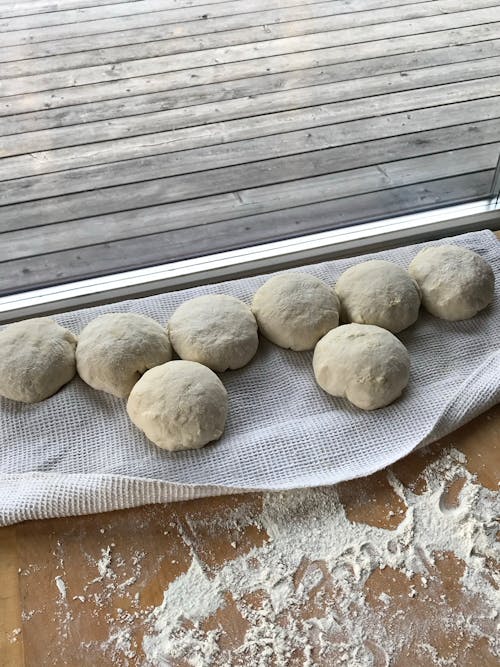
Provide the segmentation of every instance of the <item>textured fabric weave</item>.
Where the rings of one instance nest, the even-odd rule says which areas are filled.
[[[387,408],[365,413],[344,400],[327,396],[315,382],[312,369],[312,354],[282,350],[261,338],[258,354],[247,367],[220,375],[229,393],[229,412],[225,435],[216,443],[195,451],[170,453],[153,446],[128,419],[124,401],[90,388],[77,377],[49,400],[31,406],[0,399],[0,524],[10,524],[27,519],[74,515],[246,490],[273,490],[325,485],[373,473],[411,452],[414,448],[442,437],[500,401],[500,244],[489,231],[455,237],[450,241],[478,252],[493,266],[497,279],[495,303],[473,319],[456,323],[439,320],[422,311],[417,323],[399,335],[411,356],[411,380],[402,398]],[[228,293],[250,303],[253,294],[268,276],[260,276],[62,314],[54,319],[77,334],[93,318],[105,312],[130,311],[145,314],[164,324],[180,302],[205,293]],[[421,247],[447,242],[441,241],[349,259],[333,261],[300,268],[332,284],[347,267],[370,258],[388,259],[406,268]]]

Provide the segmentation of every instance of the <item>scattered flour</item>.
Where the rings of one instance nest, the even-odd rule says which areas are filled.
[[[35,614],[36,612],[37,611],[33,609],[28,612],[24,610],[22,611],[21,616],[23,622],[26,622],[30,620]]]
[[[18,627],[9,632],[7,636],[9,643],[13,644],[14,643],[18,641],[19,636],[21,632],[21,628]]]
[[[101,550],[102,555],[98,562],[97,561],[97,566],[100,578],[102,579],[106,577],[108,578],[112,578],[114,574],[111,569],[111,545],[106,548]]]
[[[132,585],[137,582],[137,577],[135,576],[131,576],[126,580],[117,585],[117,588],[121,590],[128,587]]]
[[[390,603],[392,598],[387,594],[387,593],[383,592],[377,598],[385,604],[389,604]]]
[[[426,489],[420,496],[404,487],[391,472],[387,480],[407,507],[398,526],[391,530],[349,521],[334,487],[264,495],[264,507],[256,524],[264,528],[270,541],[208,573],[194,553],[190,568],[167,587],[162,604],[152,611],[147,620],[151,631],[142,639],[147,666],[169,665],[178,660],[194,667],[249,665],[256,667],[299,665],[312,667],[317,664],[357,666],[387,665],[402,652],[411,633],[417,637],[419,628],[407,626],[402,602],[386,591],[369,596],[373,578],[387,567],[407,582],[406,605],[424,605],[431,594],[427,589],[439,578],[439,559],[449,553],[465,567],[459,583],[474,613],[450,611],[445,594],[438,601],[442,606],[440,619],[446,617],[445,629],[458,638],[469,637],[486,640],[492,656],[500,657],[500,637],[495,621],[500,604],[499,582],[489,564],[499,559],[497,537],[500,503],[498,495],[478,485],[463,465],[464,456],[452,448],[424,470]],[[239,613],[245,631],[240,641],[229,648],[221,641],[225,628],[212,619],[215,614],[231,603],[231,614]],[[440,659],[425,631],[419,647],[438,665],[458,665],[453,657]],[[444,499],[451,481],[464,478],[456,506],[448,507]],[[432,630],[432,616],[426,621],[422,620]],[[391,624],[398,622],[400,630],[395,632]]]
[[[465,456],[451,448],[424,470],[425,490],[419,493],[406,489],[390,471],[386,478],[406,509],[396,513],[401,523],[391,530],[350,521],[334,487],[264,495],[263,509],[257,517],[242,500],[235,508],[208,518],[203,512],[187,516],[188,531],[173,523],[191,554],[190,568],[167,587],[160,606],[140,608],[141,594],[129,588],[140,582],[146,552],[137,551],[124,558],[113,553],[114,542],[102,549],[100,559],[88,554],[88,561],[99,574],[80,590],[70,590],[70,597],[63,576],[54,577],[59,594],[57,605],[61,643],[67,639],[74,621],[68,601],[91,602],[95,612],[109,628],[106,640],[81,644],[92,655],[102,655],[121,667],[160,667],[172,665],[199,667],[315,667],[320,666],[377,667],[407,663],[404,652],[408,645],[436,667],[464,667],[461,650],[473,641],[483,642],[494,660],[500,658],[500,579],[494,569],[500,558],[498,543],[500,495],[480,486],[464,466]],[[267,541],[235,559],[208,568],[198,557],[197,533],[200,528],[223,534],[235,550],[245,538],[245,529],[259,530]],[[461,601],[449,600],[450,588],[442,585],[440,563],[449,553],[458,564]],[[439,634],[457,639],[457,645],[444,657],[435,646]],[[54,552],[60,572],[65,575],[62,551],[59,544]],[[449,490],[453,485],[459,496],[450,503]],[[16,642],[20,628],[9,634],[9,641]],[[135,629],[145,630],[142,647]],[[22,616],[27,623],[34,612]],[[234,627],[223,618],[235,619]],[[121,608],[113,606],[119,596]],[[232,637],[236,625],[240,634]],[[450,593],[457,596],[455,584]]]
[[[133,659],[136,655],[135,649],[133,649],[131,633],[127,628],[121,627],[113,630],[107,642],[114,647],[115,653],[113,654],[120,654],[126,658]]]
[[[67,592],[65,583],[62,577],[60,576],[56,576],[55,578],[55,582],[58,589],[61,597],[62,599],[66,599]]]

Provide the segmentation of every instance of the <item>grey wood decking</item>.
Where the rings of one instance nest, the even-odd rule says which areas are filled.
[[[497,0],[333,0],[318,2],[307,0],[103,0],[0,0],[0,294],[179,259],[487,195],[500,149],[500,7]]]

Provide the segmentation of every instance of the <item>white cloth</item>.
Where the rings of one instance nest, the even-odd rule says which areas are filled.
[[[329,397],[315,382],[312,369],[312,352],[302,353],[282,350],[261,338],[258,354],[247,367],[220,375],[229,393],[229,414],[225,433],[218,442],[196,451],[169,453],[151,444],[128,419],[124,401],[90,388],[77,377],[52,398],[33,406],[0,399],[0,525],[28,519],[74,515],[238,491],[273,490],[332,484],[375,472],[401,458],[419,446],[438,439],[500,401],[500,285],[498,279],[494,304],[471,320],[456,322],[441,321],[422,311],[417,323],[399,335],[411,354],[411,378],[402,398],[387,408],[365,413],[344,400]],[[164,324],[177,306],[186,299],[211,292],[231,294],[248,302],[267,276],[260,276],[58,315],[54,319],[77,334],[95,316],[106,312],[131,311],[148,315]],[[385,258],[405,267],[424,244],[356,258],[338,260],[301,268],[333,285],[340,273],[353,264],[374,257]],[[468,247],[482,255],[500,276],[500,245],[491,231],[454,237],[451,242]]]

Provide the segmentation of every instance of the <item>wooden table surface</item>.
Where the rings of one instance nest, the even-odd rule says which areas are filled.
[[[0,529],[0,663],[2,667],[70,665],[74,666],[143,665],[144,661],[141,645],[147,613],[162,602],[164,591],[173,580],[188,569],[195,549],[196,555],[209,572],[268,540],[268,535],[251,521],[261,510],[262,494],[251,494],[144,507],[98,515],[28,522]],[[423,469],[447,447],[452,446],[465,454],[467,468],[484,487],[497,491],[500,478],[500,404],[422,453],[418,451],[392,466],[391,471],[406,487],[421,493]],[[472,637],[455,637],[443,629],[448,617],[468,605],[457,582],[463,570],[452,554],[445,554],[440,562],[439,575],[427,592],[426,613],[430,613],[430,600],[447,599],[446,605],[433,607],[436,635],[432,641],[443,656],[451,661],[442,664],[474,667],[499,665],[485,642]],[[392,528],[405,508],[389,484],[386,470],[367,478],[338,485],[340,497],[351,521]],[[409,581],[387,568],[375,572],[367,598],[388,589],[397,603],[389,612],[388,624],[403,610],[406,615],[405,625],[397,624],[395,632],[405,633],[405,628],[412,628],[412,643],[392,664],[401,667],[430,667],[436,662],[416,651],[422,602],[408,596]],[[215,623],[223,630],[221,641],[226,647],[241,642],[242,620],[229,605],[216,615]],[[119,651],[110,639],[110,622],[118,622],[126,616],[132,650]],[[239,505],[248,519],[242,531],[221,530],[217,518],[225,515]],[[109,548],[119,577],[115,582],[97,576],[96,563]],[[55,579],[62,574],[66,591],[64,601]],[[298,667],[305,663],[299,655],[288,663]],[[189,518],[201,516],[207,520],[194,522]],[[173,661],[168,664],[185,666],[187,662]]]

